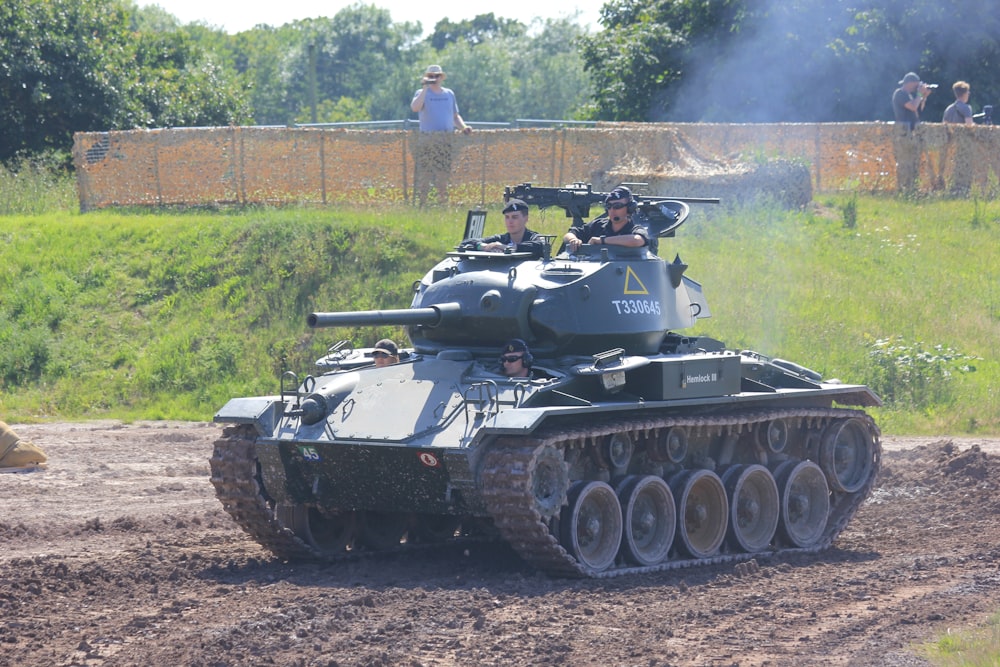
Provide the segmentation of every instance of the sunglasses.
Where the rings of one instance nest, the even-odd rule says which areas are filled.
[[[501,363],[514,363],[522,359],[524,355],[518,355],[516,356],[504,356],[500,357]]]
[[[379,351],[375,351],[372,356],[376,358],[386,358],[391,356],[391,355],[385,352]]]
[[[614,202],[606,204],[608,209],[619,209],[626,208],[629,204],[626,202]]]

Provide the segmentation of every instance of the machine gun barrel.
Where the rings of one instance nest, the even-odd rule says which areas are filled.
[[[690,204],[720,204],[721,202],[720,198],[716,197],[654,197],[646,199],[656,202],[657,201],[672,200]]]
[[[307,319],[308,326],[315,328],[346,326],[416,325],[436,327],[442,324],[457,321],[461,316],[461,305],[455,302],[419,308],[347,312],[311,313]]]

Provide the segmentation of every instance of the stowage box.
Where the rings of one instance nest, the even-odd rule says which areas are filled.
[[[647,365],[630,372],[627,382],[627,390],[649,400],[671,400],[736,394],[740,392],[741,382],[740,358],[737,354],[728,351],[723,353],[678,355],[667,358],[654,359]]]

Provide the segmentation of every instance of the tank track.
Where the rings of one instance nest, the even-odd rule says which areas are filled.
[[[253,447],[256,435],[252,426],[241,425],[224,428],[222,437],[215,442],[213,454],[210,460],[211,481],[226,512],[230,514],[239,526],[257,542],[283,559],[315,558],[321,556],[317,551],[276,520],[272,501],[265,495],[258,480],[257,461]]]
[[[850,521],[875,484],[881,460],[880,433],[874,421],[865,412],[843,409],[782,409],[711,416],[653,418],[644,420],[601,422],[589,427],[579,427],[541,432],[528,437],[507,437],[499,439],[485,460],[482,476],[483,496],[501,534],[528,563],[554,576],[607,578],[707,565],[725,564],[792,554],[817,552],[829,547]],[[820,427],[831,419],[858,418],[867,427],[874,443],[874,463],[869,477],[856,493],[833,493],[827,526],[819,540],[810,547],[794,547],[758,552],[723,553],[707,558],[668,561],[648,566],[630,566],[617,561],[608,570],[593,572],[582,566],[559,542],[558,537],[552,534],[548,521],[536,507],[532,476],[537,458],[542,451],[552,447],[565,451],[584,446],[595,438],[626,432],[645,435],[660,429],[678,426],[693,429],[714,429],[721,433],[740,432],[758,423],[776,419],[792,419],[807,420],[807,425]]]

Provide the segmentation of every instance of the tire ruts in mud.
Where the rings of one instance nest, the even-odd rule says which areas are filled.
[[[594,424],[590,426],[538,432],[528,437],[501,437],[485,458],[481,479],[484,498],[502,537],[512,545],[525,561],[545,572],[555,576],[605,578],[774,557],[791,554],[818,552],[829,547],[850,521],[875,484],[881,461],[880,431],[874,421],[863,411],[829,408],[802,408],[733,413],[725,415],[616,420]],[[873,444],[873,460],[869,476],[858,490],[852,493],[832,493],[830,510],[826,526],[820,539],[810,547],[792,547],[760,552],[731,552],[698,559],[670,560],[649,566],[622,566],[617,563],[606,570],[595,572],[584,567],[560,543],[550,529],[547,519],[537,510],[532,487],[534,463],[539,453],[547,448],[565,449],[585,446],[587,442],[616,433],[648,434],[660,429],[676,427],[710,429],[723,433],[753,428],[757,424],[778,419],[804,420],[817,435],[831,420],[857,418],[866,427]]]

